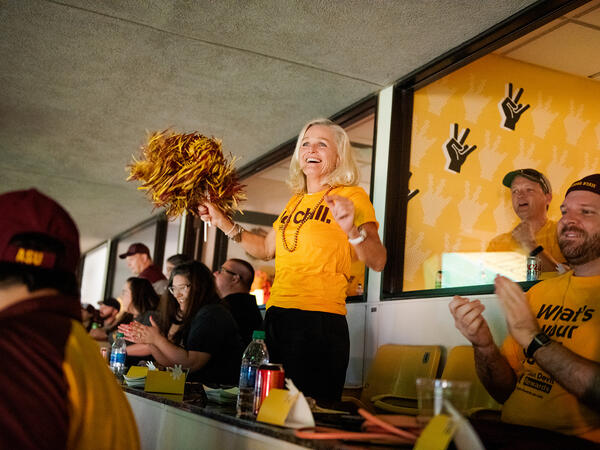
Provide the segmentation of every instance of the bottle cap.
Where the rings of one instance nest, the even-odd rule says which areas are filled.
[[[260,339],[264,340],[265,338],[265,331],[259,330],[254,330],[253,333],[252,338],[253,340]]]
[[[120,332],[119,331],[116,335],[117,338],[122,337],[124,337],[124,333]]]

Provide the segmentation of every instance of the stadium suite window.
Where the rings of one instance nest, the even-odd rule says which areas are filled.
[[[595,106],[600,98],[600,83],[584,77],[559,72],[508,57],[499,52],[486,56],[414,92],[405,246],[404,255],[403,291],[410,291],[490,285],[498,272],[516,281],[525,281],[527,251],[488,251],[490,241],[501,234],[510,233],[520,221],[513,207],[510,190],[502,184],[503,177],[514,169],[533,168],[545,174],[551,184],[553,195],[547,214],[548,220],[557,221],[560,217],[559,206],[570,183],[590,173],[590,167],[598,166],[598,156],[594,153],[600,134],[595,124],[600,123],[600,110]],[[541,277],[555,276],[558,272],[546,272]]]

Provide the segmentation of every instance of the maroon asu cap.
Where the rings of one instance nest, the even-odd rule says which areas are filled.
[[[0,261],[20,264],[75,273],[79,262],[80,254],[78,229],[70,216],[57,202],[34,189],[10,192],[0,195]],[[49,244],[39,247],[32,243],[37,240]]]
[[[125,253],[119,255],[120,260],[121,259],[125,259],[128,255],[129,256],[136,254],[146,254],[150,257],[150,252],[147,246],[141,243],[134,243],[130,245]]]

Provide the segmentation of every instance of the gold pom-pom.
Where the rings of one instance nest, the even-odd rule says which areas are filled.
[[[230,218],[239,207],[239,202],[245,199],[244,186],[240,184],[234,167],[235,157],[228,161],[223,154],[220,140],[209,138],[199,133],[177,134],[169,130],[151,134],[147,144],[141,148],[141,158],[132,162],[128,167],[129,173],[128,181],[137,179],[143,183],[138,189],[147,190],[151,201],[157,207],[165,207],[167,216],[172,217],[180,215],[185,211],[196,215],[198,206],[203,203],[209,201],[215,204]]]

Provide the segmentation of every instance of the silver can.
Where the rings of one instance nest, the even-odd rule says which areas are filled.
[[[537,256],[527,256],[527,264],[526,281],[535,281],[539,279],[541,274],[541,267],[539,259]]]

